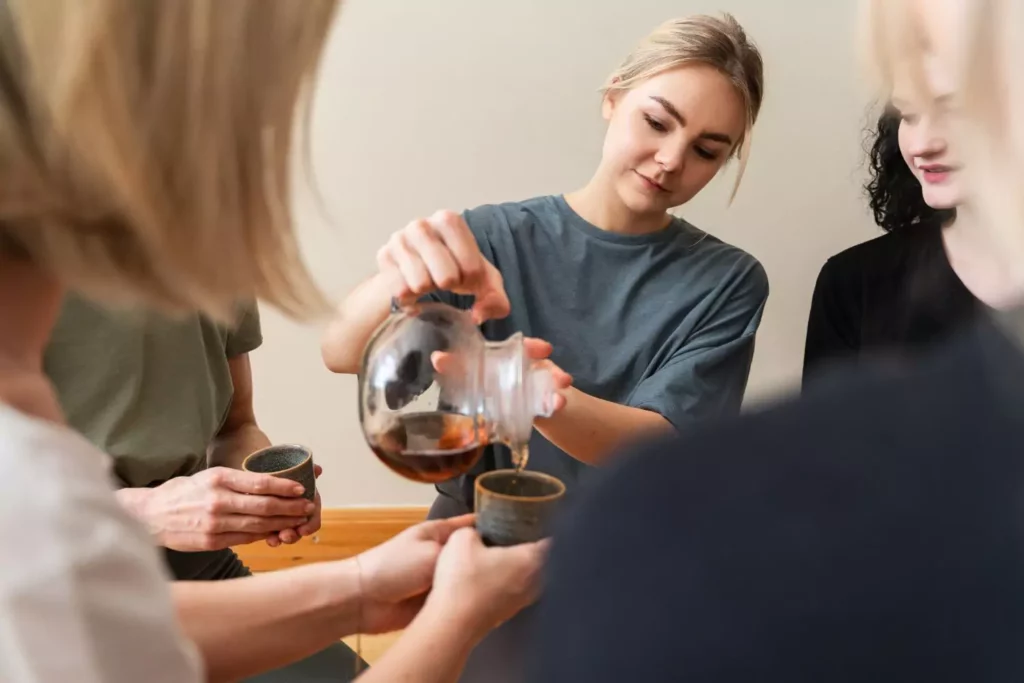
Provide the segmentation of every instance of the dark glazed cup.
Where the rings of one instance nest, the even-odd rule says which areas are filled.
[[[542,540],[550,533],[550,527],[566,489],[564,483],[555,477],[542,473],[510,469],[490,471],[477,477],[475,484],[475,495],[476,527],[486,545],[507,546]]]
[[[254,452],[245,459],[242,465],[243,470],[254,473],[266,474],[291,480],[303,485],[305,489],[303,497],[311,501],[315,501],[316,485],[312,452],[308,448],[298,445],[276,445]]]

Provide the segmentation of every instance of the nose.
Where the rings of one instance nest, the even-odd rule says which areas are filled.
[[[655,156],[655,160],[666,174],[678,173],[683,169],[686,145],[679,145],[677,141],[675,144],[663,144],[658,150]]]
[[[921,157],[925,158],[932,157],[942,154],[946,149],[946,143],[945,139],[936,125],[928,119],[923,119],[913,128],[908,144],[910,154],[914,157]]]

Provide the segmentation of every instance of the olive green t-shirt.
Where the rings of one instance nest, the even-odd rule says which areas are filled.
[[[68,296],[44,357],[44,368],[54,385],[70,425],[114,458],[114,471],[120,486],[141,487],[156,485],[176,476],[191,474],[205,467],[207,447],[220,430],[234,393],[227,359],[255,350],[263,342],[257,306],[246,308],[233,329],[225,329],[198,315],[171,318],[149,311],[112,311],[75,296]]]

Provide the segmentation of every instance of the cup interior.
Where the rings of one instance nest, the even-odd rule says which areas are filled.
[[[565,486],[560,480],[545,474],[525,471],[521,472],[500,470],[489,472],[477,478],[477,483],[485,494],[504,498],[538,502],[560,498],[565,492]]]
[[[265,474],[278,474],[302,466],[311,456],[311,451],[300,446],[288,445],[280,445],[267,448],[252,454],[243,462],[243,469],[251,472]]]

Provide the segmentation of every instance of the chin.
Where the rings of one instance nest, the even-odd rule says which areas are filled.
[[[948,210],[955,209],[963,203],[963,199],[960,193],[950,188],[936,188],[923,193],[923,198],[926,204],[933,209],[940,210]]]
[[[655,213],[661,213],[666,212],[667,208],[662,201],[658,201],[656,197],[637,191],[631,188],[624,188],[620,187],[618,193],[619,198],[623,205],[636,215],[649,215]]]

